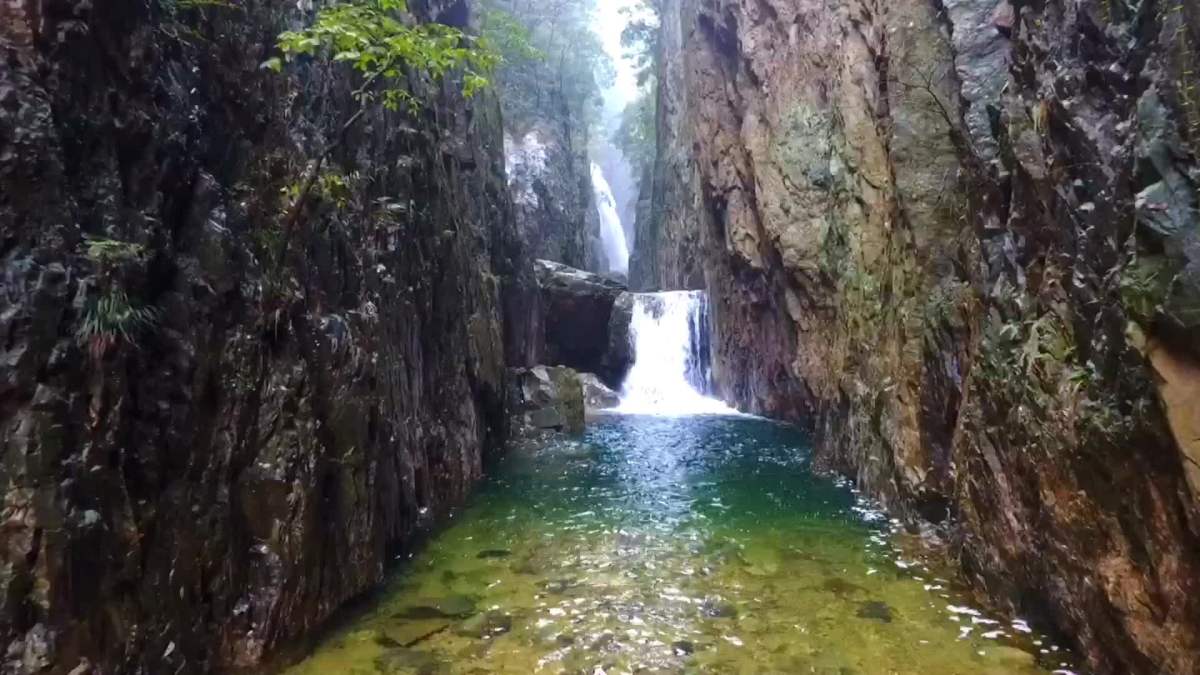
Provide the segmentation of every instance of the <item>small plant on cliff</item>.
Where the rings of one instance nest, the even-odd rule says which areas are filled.
[[[85,254],[90,260],[103,268],[130,262],[142,256],[145,250],[143,246],[138,244],[103,238],[86,238],[85,243]]]
[[[390,109],[398,109],[403,105],[416,109],[417,103],[405,85],[412,70],[439,79],[456,70],[463,71],[463,94],[470,97],[488,84],[487,76],[498,63],[499,55],[481,38],[465,34],[457,28],[437,23],[412,24],[401,15],[408,9],[406,0],[355,0],[335,4],[320,11],[313,25],[302,30],[284,32],[279,36],[278,45],[284,56],[267,61],[264,65],[276,71],[282,70],[284,60],[292,60],[299,56],[329,55],[334,61],[348,63],[366,78],[366,85],[380,81],[390,83],[377,93],[365,85],[354,94],[362,100],[369,101],[381,95],[383,104]]]
[[[119,284],[119,271],[137,263],[143,258],[145,250],[142,245],[103,238],[87,238],[83,247],[84,256],[96,267],[98,294],[87,302],[81,322],[76,332],[78,339],[86,346],[91,357],[97,361],[101,360],[111,347],[119,343],[135,345],[139,331],[151,326],[157,321],[158,313],[155,308],[137,306]]]
[[[158,317],[157,311],[152,308],[134,306],[123,289],[109,288],[87,304],[82,323],[77,331],[77,336],[88,348],[89,354],[97,361],[101,360],[110,348],[120,341],[135,346],[138,332],[155,324]]]
[[[1135,256],[1117,269],[1117,279],[1121,300],[1126,310],[1132,318],[1144,324],[1149,324],[1159,312],[1163,300],[1169,292],[1171,277],[1163,260],[1152,257],[1139,257]]]

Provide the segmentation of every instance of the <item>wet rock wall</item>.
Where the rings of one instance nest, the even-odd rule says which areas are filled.
[[[988,601],[1066,633],[1096,672],[1196,673],[1200,630],[1200,483],[1197,479],[1196,319],[1197,223],[1197,8],[1182,2],[947,0],[935,3],[801,0],[670,0],[664,4],[660,57],[659,155],[652,201],[675,206],[639,219],[634,288],[692,288],[700,275],[712,301],[714,376],[721,395],[747,410],[810,423],[821,437],[820,464],[849,474],[913,525],[943,538],[967,579]]]
[[[505,435],[504,365],[528,365],[536,356],[535,287],[510,210],[497,101],[485,94],[467,102],[453,82],[410,81],[421,108],[413,115],[370,107],[325,162],[312,196],[293,224],[287,214],[307,169],[358,110],[351,93],[360,83],[345,68],[306,61],[277,75],[261,68],[279,31],[311,21],[314,3],[255,1],[236,3],[12,0],[0,4],[0,440],[0,671],[7,673],[197,673],[257,667],[378,581],[417,533],[462,500]],[[464,2],[411,2],[416,17],[460,24],[470,18]]]

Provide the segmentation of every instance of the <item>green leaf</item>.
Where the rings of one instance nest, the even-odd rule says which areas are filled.
[[[435,23],[411,25],[399,20],[398,13],[408,10],[406,0],[345,0],[322,8],[311,27],[301,30],[280,33],[277,44],[285,56],[323,54],[334,61],[347,63],[362,75],[372,78],[385,90],[384,102],[390,108],[399,108],[402,103],[415,108],[416,99],[407,91],[408,82],[405,71],[397,66],[402,63],[421,74],[437,80],[457,71],[464,73],[463,92],[469,97],[488,84],[486,76],[500,61],[500,55],[483,42],[472,39],[457,28]]]

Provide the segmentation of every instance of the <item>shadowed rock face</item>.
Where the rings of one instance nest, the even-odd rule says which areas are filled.
[[[1195,409],[1197,266],[1196,192],[1200,97],[1186,87],[1200,62],[1200,11],[1194,3],[1143,3],[1137,15],[1104,1],[1025,3],[972,0],[825,3],[817,0],[665,0],[660,53],[660,143],[651,202],[670,209],[642,209],[631,277],[634,289],[706,286],[712,304],[714,375],[722,396],[751,411],[813,423],[823,441],[818,461],[850,474],[904,518],[938,523],[975,588],[997,605],[1043,620],[1069,634],[1097,672],[1194,672],[1200,665],[1200,488],[1196,480]]]
[[[536,260],[535,268],[540,292],[545,333],[545,360],[547,364],[568,366],[582,372],[594,373],[611,386],[616,388],[625,371],[617,368],[607,356],[610,346],[610,319],[616,299],[626,290],[624,285],[611,279],[546,260]]]
[[[486,95],[465,103],[454,85],[415,91],[425,107],[413,118],[370,110],[325,165],[332,192],[317,194],[289,236],[279,230],[287,190],[355,110],[348,70],[305,65],[278,76],[260,68],[278,31],[312,19],[289,2],[184,7],[185,3],[13,1],[0,3],[0,457],[0,657],[4,673],[121,672],[192,673],[259,665],[285,641],[310,631],[346,601],[374,585],[416,532],[463,498],[480,475],[484,454],[502,441],[505,350],[514,366],[536,358],[536,286],[520,251],[507,196],[497,106]],[[98,294],[115,287],[152,317],[125,342],[76,336]],[[115,261],[87,253],[86,236],[134,243]],[[416,3],[419,15],[463,20],[463,2]],[[291,245],[281,266],[275,254],[284,235]]]

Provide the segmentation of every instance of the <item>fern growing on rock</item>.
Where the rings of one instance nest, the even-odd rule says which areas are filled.
[[[87,300],[76,336],[94,360],[99,361],[115,346],[121,343],[136,346],[140,332],[153,326],[159,320],[156,308],[140,306],[132,300],[121,285],[119,272],[139,262],[145,251],[143,245],[104,238],[87,238],[83,248],[84,255],[96,268],[98,294]]]
[[[157,322],[158,314],[154,308],[137,306],[129,298],[126,292],[119,288],[111,288],[100,293],[98,297],[88,302],[82,321],[77,331],[77,337],[87,346],[90,356],[97,361],[102,360],[109,349],[122,342],[136,347],[139,331],[152,327]]]

